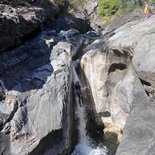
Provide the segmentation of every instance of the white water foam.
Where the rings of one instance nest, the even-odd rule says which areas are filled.
[[[92,145],[92,141],[94,141],[87,135],[86,130],[86,123],[85,112],[85,108],[84,106],[80,106],[78,102],[77,101],[77,109],[76,114],[79,120],[78,128],[79,132],[79,141],[75,148],[74,153],[73,151],[72,155],[107,155],[108,150],[107,149],[105,146],[99,147],[95,147]],[[77,98],[75,99],[78,101]]]
[[[75,66],[76,68],[76,63],[74,62],[72,62],[72,77],[73,75],[72,80],[73,78],[73,83],[77,82],[78,81],[79,83],[79,79],[77,74],[76,71]]]
[[[106,147],[101,147],[103,148],[99,147],[93,148],[88,145],[89,144],[82,143],[78,143],[80,144],[77,144],[75,149],[73,153],[71,154],[74,155],[107,155],[107,151]]]

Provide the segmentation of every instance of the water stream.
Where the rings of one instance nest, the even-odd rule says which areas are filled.
[[[75,113],[76,117],[78,120],[78,143],[75,147],[75,149],[73,153],[70,155],[106,155],[108,154],[108,150],[107,150],[106,146],[102,145],[103,146],[98,146],[94,145],[94,140],[90,137],[87,134],[86,127],[87,123],[86,112],[86,103],[81,103],[82,99],[79,98],[83,96],[80,96],[78,93],[76,89],[76,87],[74,87],[75,95],[75,99],[76,103],[75,108],[76,108]],[[74,85],[77,81],[81,85],[80,81],[77,74],[74,65],[72,69],[73,79],[73,83]]]

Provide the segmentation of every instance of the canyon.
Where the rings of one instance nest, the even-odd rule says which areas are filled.
[[[154,54],[155,16],[153,15],[149,18],[134,17],[126,19],[122,21],[105,28],[101,21],[97,17],[94,10],[98,7],[95,0],[85,4],[88,9],[85,14],[82,12],[68,13],[63,16],[61,14],[61,9],[65,7],[64,1],[45,3],[40,3],[38,0],[31,4],[29,1],[24,6],[16,7],[11,4],[0,4],[1,13],[0,14],[0,31],[1,35],[0,40],[0,154],[5,155],[93,155],[153,155],[155,151],[154,148],[155,130],[155,80],[154,76],[155,72]],[[77,81],[79,85],[79,91],[76,86]],[[96,25],[93,21],[99,20]]]

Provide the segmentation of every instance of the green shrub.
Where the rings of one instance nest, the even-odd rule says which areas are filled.
[[[99,0],[99,2],[98,15],[108,17],[115,14],[119,8],[119,0]]]
[[[145,0],[99,0],[98,15],[105,17],[110,17],[118,12],[122,12],[120,13],[125,14],[134,10],[139,7],[143,8],[143,7]],[[155,0],[151,0],[149,2],[153,1]]]
[[[145,1],[146,0],[120,0],[120,5],[119,10],[121,10],[124,14],[127,13],[132,12],[130,11],[136,10],[134,9],[141,7],[142,9]]]

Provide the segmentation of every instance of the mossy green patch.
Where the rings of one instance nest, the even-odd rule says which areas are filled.
[[[122,15],[130,12],[140,7],[143,8],[143,7],[145,0],[99,0],[98,15],[103,17],[106,18],[111,18],[111,16],[112,16],[118,13],[118,14],[122,14]]]
[[[115,14],[119,8],[119,1],[117,0],[99,0],[99,2],[98,15],[106,17],[109,17]]]

